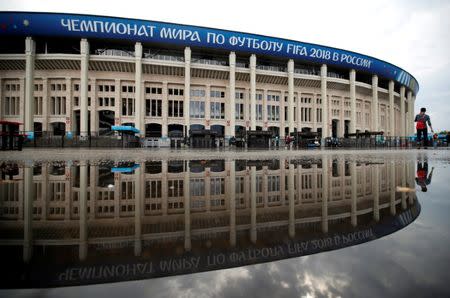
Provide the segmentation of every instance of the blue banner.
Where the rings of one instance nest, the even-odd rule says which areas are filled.
[[[267,55],[336,66],[368,72],[397,82],[405,86],[417,94],[419,87],[415,78],[407,72],[387,62],[368,56],[335,48],[289,40],[239,32],[201,27],[131,19],[85,15],[46,13],[0,12],[0,36],[8,35],[21,36],[52,36],[86,38],[115,39],[168,44],[187,46],[223,49],[238,52],[244,52]]]

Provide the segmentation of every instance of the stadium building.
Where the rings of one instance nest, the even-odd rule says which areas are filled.
[[[354,52],[313,44],[259,35],[201,27],[142,20],[86,15],[50,13],[0,12],[0,96],[1,102],[0,119],[22,123],[20,130],[26,131],[30,138],[46,133],[68,136],[110,135],[112,126],[133,126],[139,130],[140,136],[156,146],[171,144],[177,146],[183,138],[191,137],[200,132],[200,139],[213,134],[220,145],[227,145],[229,139],[250,131],[267,131],[281,139],[293,132],[318,132],[321,137],[345,137],[348,133],[365,132],[383,132],[387,136],[406,136],[413,133],[414,103],[419,87],[415,78],[407,72],[387,62]]]

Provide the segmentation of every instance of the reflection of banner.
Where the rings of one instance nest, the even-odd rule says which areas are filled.
[[[415,205],[394,217],[390,217],[380,223],[363,226],[356,230],[347,233],[337,232],[309,239],[302,238],[279,241],[273,241],[266,245],[251,246],[241,249],[231,248],[226,250],[210,249],[206,253],[192,251],[179,256],[158,258],[158,254],[151,254],[141,258],[120,257],[118,262],[109,261],[104,263],[83,262],[71,264],[67,266],[47,264],[43,266],[35,265],[27,267],[26,272],[15,272],[18,277],[13,281],[4,279],[0,283],[1,287],[9,287],[13,286],[32,287],[70,286],[140,279],[213,270],[248,265],[313,254],[342,248],[359,244],[377,239],[402,229],[416,219],[420,212],[420,204],[416,201]],[[125,241],[103,244],[89,245],[98,250],[122,248],[126,250],[135,245],[134,241],[124,240]],[[143,240],[142,247],[154,247],[154,240]],[[24,281],[20,280],[23,276],[28,278]]]
[[[211,48],[217,48],[239,52],[247,52],[309,61],[320,64],[324,63],[357,70],[368,71],[389,79],[394,80],[405,85],[417,93],[418,89],[417,81],[408,73],[389,63],[365,55],[343,50],[319,45],[246,33],[200,27],[141,20],[70,14],[3,12],[0,15],[0,34],[27,36],[55,36],[85,38],[103,38],[124,39],[143,42],[152,42],[188,46],[193,46]]]

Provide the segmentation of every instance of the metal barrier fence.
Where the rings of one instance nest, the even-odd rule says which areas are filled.
[[[133,134],[126,134],[120,135],[117,133],[100,134],[97,132],[91,132],[86,136],[81,136],[74,133],[66,132],[65,134],[50,132],[35,132],[35,136],[33,140],[25,140],[23,147],[53,147],[58,148],[71,147],[75,148],[80,147],[129,148],[144,147],[146,139],[141,139]],[[379,136],[375,137],[349,138],[325,138],[325,147],[348,148],[414,148],[418,146],[417,142],[409,137],[390,137]],[[303,140],[298,143],[294,140],[291,146],[298,149],[312,147],[310,142]],[[449,140],[438,140],[435,145],[431,140],[428,147],[449,147]],[[283,139],[278,139],[278,146],[273,145],[273,147],[284,147],[288,146]],[[150,147],[160,147],[154,144]]]
[[[356,148],[415,148],[419,146],[423,146],[423,144],[416,141],[409,137],[393,137],[375,136],[377,137],[347,138],[327,138],[325,147],[333,147]],[[428,146],[429,147],[448,147],[448,141],[444,140],[430,140]]]
[[[68,133],[64,134],[56,134],[52,132],[38,132],[40,133],[35,133],[34,140],[25,140],[24,147],[53,147],[57,148],[72,147],[76,148],[79,147],[101,147],[124,148],[134,148],[140,146],[139,138],[132,135],[125,135],[112,134],[106,135],[96,132],[92,132],[86,136],[82,136]]]

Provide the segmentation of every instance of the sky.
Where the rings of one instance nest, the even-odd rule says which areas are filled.
[[[425,1],[392,1],[388,0],[370,1],[288,1],[284,0],[270,1],[263,0],[255,1],[230,0],[224,1],[166,1],[106,1],[102,0],[52,1],[0,0],[0,10],[35,11],[95,14],[170,22],[248,32],[313,43],[350,50],[385,60],[406,70],[418,80],[420,89],[416,98],[415,111],[426,106],[435,130],[450,130],[450,67],[450,1],[429,0]]]

